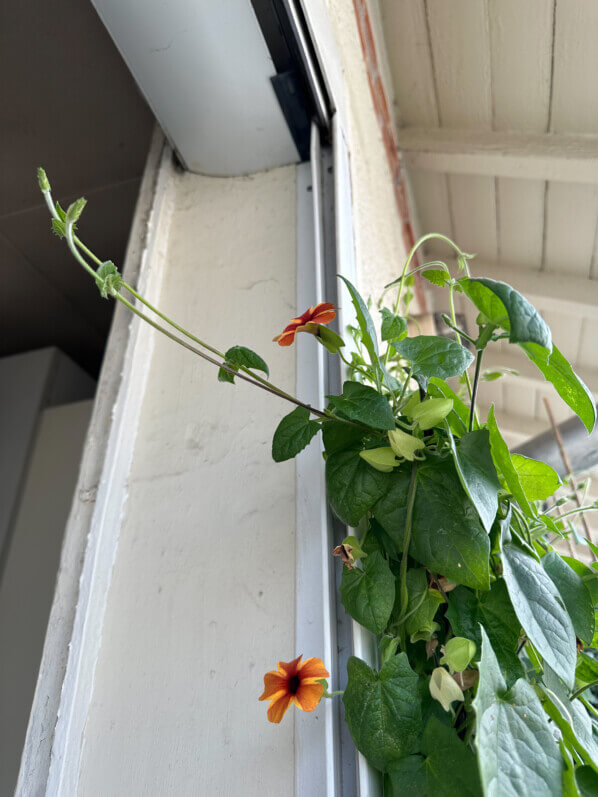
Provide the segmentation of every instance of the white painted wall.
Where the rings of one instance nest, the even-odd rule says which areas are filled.
[[[92,406],[91,399],[45,409],[41,412],[15,520],[14,529],[0,584],[0,794],[9,796],[14,791],[53,596],[63,536],[76,482],[83,444]]]
[[[270,457],[271,434],[286,407],[280,400],[245,385],[218,384],[214,369],[166,340],[156,336],[141,413],[125,509],[109,592],[92,702],[85,726],[78,793],[82,795],[215,794],[277,795],[294,793],[293,717],[274,727],[265,720],[266,704],[258,702],[264,672],[295,656],[295,475],[293,462],[277,466]],[[265,356],[279,385],[294,390],[295,352],[275,346],[270,339],[295,312],[296,222],[295,166],[241,178],[213,179],[188,174],[172,176],[172,219],[158,305],[184,325],[225,348],[240,342]]]

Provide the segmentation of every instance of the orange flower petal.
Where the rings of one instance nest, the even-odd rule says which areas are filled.
[[[320,659],[315,657],[307,659],[299,665],[297,673],[302,681],[307,678],[329,678],[329,673]]]
[[[327,311],[319,314],[312,316],[312,322],[322,324],[327,324],[334,320],[337,314],[333,311]]]
[[[323,685],[318,683],[310,684],[302,683],[294,696],[294,701],[299,708],[304,711],[309,712],[314,710],[320,701],[322,697],[324,689]]]
[[[277,699],[272,701],[268,709],[267,716],[269,721],[275,723],[280,723],[284,715],[293,701],[293,696],[288,693],[284,693]]]
[[[277,342],[281,346],[290,346],[294,342],[296,331],[294,328],[293,330],[288,332],[284,332],[276,336],[272,341]]]
[[[287,684],[288,680],[286,677],[275,671],[270,671],[264,675],[264,691],[259,700],[271,699],[276,693],[283,691],[287,692]]]
[[[290,662],[278,662],[278,668],[281,673],[289,677],[291,677],[297,674],[299,662],[301,662],[302,654],[295,659]]]

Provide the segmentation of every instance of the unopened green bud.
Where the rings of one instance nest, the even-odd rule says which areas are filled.
[[[464,696],[462,690],[446,669],[442,667],[437,667],[432,673],[429,686],[431,696],[438,701],[446,712],[450,712],[451,703],[455,701],[464,701]]]
[[[103,298],[108,298],[108,296],[116,294],[122,284],[122,278],[115,265],[112,261],[106,261],[98,267],[96,274],[96,283]]]
[[[50,184],[44,169],[42,167],[38,167],[37,172],[38,183],[42,193],[50,192],[51,189]]]
[[[387,432],[392,449],[397,456],[413,462],[416,452],[425,448],[425,443],[420,439],[398,429]]]
[[[87,202],[85,198],[81,197],[71,204],[67,210],[66,215],[66,220],[67,224],[74,224],[80,217]]]
[[[410,635],[410,642],[415,643],[421,641],[429,642],[441,627],[437,622],[431,621],[431,622],[423,626],[415,632]]]
[[[421,429],[429,429],[437,425],[446,418],[453,408],[453,400],[444,398],[431,398],[417,405],[411,412],[411,419],[416,422]]]
[[[461,672],[467,668],[475,655],[476,651],[476,644],[467,638],[455,637],[446,642],[444,656],[440,659],[441,664],[447,664],[451,672]]]
[[[381,447],[379,448],[365,450],[360,452],[360,457],[366,461],[371,466],[377,470],[383,472],[391,472],[395,466],[399,464],[392,447]]]

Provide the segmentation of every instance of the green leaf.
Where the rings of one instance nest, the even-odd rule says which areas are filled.
[[[462,672],[465,670],[476,655],[476,643],[467,638],[455,636],[445,643],[445,652],[440,660],[440,664],[446,664],[451,672]]]
[[[324,446],[327,454],[330,455],[340,451],[352,450],[359,449],[366,432],[360,429],[339,421],[328,420],[322,424],[322,434]]]
[[[443,287],[450,282],[450,275],[443,269],[437,269],[429,268],[431,269],[426,269],[421,272],[422,277],[423,277],[432,284]]]
[[[407,322],[402,316],[393,314],[388,308],[382,308],[381,312],[382,316],[381,335],[383,341],[399,340],[407,336]]]
[[[529,501],[544,500],[553,495],[562,482],[556,471],[549,464],[518,454],[511,454],[511,460],[517,474],[519,482]]]
[[[352,656],[348,662],[348,683],[343,696],[347,724],[356,747],[377,770],[386,771],[403,757],[418,752],[422,730],[421,701],[418,691],[418,678],[409,665],[407,655],[403,652],[386,662],[379,673],[374,671],[364,661]]]
[[[350,526],[356,527],[361,519],[366,513],[386,492],[390,484],[389,479],[393,474],[383,473],[372,468],[359,456],[359,452],[354,450],[339,452],[329,455],[326,464],[326,481],[329,501],[334,511],[343,522]]]
[[[420,755],[410,755],[401,759],[390,769],[386,780],[390,788],[385,787],[384,793],[385,797],[432,797],[427,788],[427,781],[426,762],[424,757]]]
[[[315,436],[320,428],[320,423],[310,419],[310,412],[306,408],[298,407],[283,418],[280,422],[274,434],[272,445],[272,454],[274,461],[281,462],[293,458],[310,443],[311,439]]]
[[[530,504],[522,487],[516,470],[513,464],[508,448],[501,435],[495,420],[494,409],[493,404],[488,412],[487,425],[490,437],[490,442],[492,457],[497,470],[501,472],[509,490],[513,495],[520,507],[528,516],[533,517],[537,514],[534,509]]]
[[[378,552],[374,552],[363,561],[363,570],[356,567],[351,569],[343,567],[342,578],[340,588],[342,602],[345,609],[351,617],[373,633],[378,634],[382,633],[385,629],[391,614],[395,598],[395,579],[385,558]]]
[[[479,430],[470,432],[464,435],[456,443],[449,429],[449,438],[457,472],[463,488],[476,508],[485,530],[489,533],[497,513],[498,507],[498,493],[500,489],[500,485],[492,457],[488,430]]]
[[[591,645],[595,629],[594,609],[589,592],[582,579],[555,551],[551,551],[542,556],[541,563],[544,569],[556,587],[564,603],[573,625],[576,634],[587,646]]]
[[[479,686],[473,705],[477,716],[475,741],[484,793],[490,795],[512,795],[516,797],[537,797],[542,794],[560,797],[563,763],[559,748],[541,704],[532,686],[521,678],[508,690],[492,647],[482,628],[482,655],[479,667]]]
[[[563,601],[557,589],[540,564],[531,556],[510,543],[504,543],[502,552],[503,574],[515,612],[526,634],[538,652],[549,665],[569,687],[573,686],[575,674],[576,656],[576,641],[574,629],[570,618],[563,605]]]
[[[580,797],[596,797],[598,794],[598,774],[591,766],[583,765],[575,769],[575,779],[579,794]]]
[[[446,601],[440,592],[429,588],[425,569],[417,568],[408,570],[406,577],[408,596],[407,612],[405,626],[406,631],[410,636],[412,643],[421,640],[429,640],[434,632],[438,627],[434,622],[434,618],[439,606]]]
[[[388,488],[373,507],[373,513],[375,518],[391,538],[398,550],[402,552],[411,472],[410,465],[408,471],[402,470],[394,471],[389,480]]]
[[[516,652],[519,641],[521,625],[514,611],[504,580],[500,579],[492,584],[490,590],[477,595],[463,587],[458,587],[448,595],[449,603],[446,615],[454,634],[472,639],[480,651],[482,641],[480,625],[484,627],[499,661],[500,667],[509,685],[525,674]]]
[[[589,684],[598,679],[598,661],[592,657],[585,653],[581,652],[578,657],[575,676],[578,681]]]
[[[328,396],[330,406],[337,410],[349,419],[356,422],[366,424],[376,429],[387,430],[396,428],[393,412],[388,400],[373,388],[356,382],[346,381],[343,386],[343,393],[339,396]]]
[[[550,351],[552,347],[552,336],[549,328],[535,308],[519,293],[506,283],[486,278],[466,278],[459,281],[465,293],[481,312],[494,324],[501,327],[509,333],[509,339],[511,343],[525,343],[532,342]]]
[[[552,383],[557,392],[569,407],[575,412],[585,425],[590,433],[593,429],[597,418],[596,403],[594,397],[582,380],[576,375],[569,363],[555,345],[550,354],[543,348],[533,343],[529,343],[521,346],[529,358],[538,368],[548,382]]]
[[[428,395],[432,397],[439,397],[450,398],[453,402],[453,410],[447,417],[451,430],[454,434],[461,435],[467,432],[469,419],[469,408],[444,380],[436,378],[431,378],[428,387]]]
[[[598,602],[598,574],[594,570],[584,563],[572,557],[566,555],[562,555],[562,559],[580,576],[590,595],[592,606],[595,606]]]
[[[598,744],[594,738],[592,722],[587,710],[579,699],[571,700],[569,693],[564,684],[549,667],[545,665],[543,676],[544,689],[549,702],[545,703],[545,710],[561,731],[568,747],[575,750],[584,757],[598,765]]]
[[[408,756],[396,763],[389,772],[388,779],[390,783],[392,797],[481,797],[482,791],[476,759],[472,752],[461,740],[455,731],[442,723],[435,716],[427,723],[422,742],[422,749],[427,756],[416,755]]]
[[[434,572],[442,574],[457,583],[477,589],[487,590],[489,586],[489,563],[490,545],[488,536],[481,524],[477,511],[463,490],[451,459],[431,458],[417,468],[416,489],[412,522],[412,535],[409,553],[414,559]],[[380,517],[376,515],[377,519],[385,526]],[[387,528],[388,533],[392,535],[392,530]]]
[[[225,364],[237,371],[240,365],[248,368],[261,370],[269,377],[269,371],[268,366],[262,358],[254,352],[246,347],[237,345],[230,348],[225,354]],[[221,368],[218,374],[218,380],[222,382],[227,382],[234,383],[234,376]]]
[[[370,360],[376,374],[378,386],[380,378],[379,357],[376,332],[374,324],[366,304],[357,290],[351,282],[341,275],[339,275],[348,288],[356,314],[356,318],[361,332],[362,340],[363,344],[368,352]]]
[[[442,797],[481,797],[482,791],[479,773],[475,756],[459,737],[455,731],[432,717],[427,724],[422,741],[422,748],[427,757],[425,763],[428,793],[432,795],[442,795]]]
[[[425,389],[427,388],[428,380],[433,377],[444,379],[460,375],[467,369],[474,359],[473,354],[455,341],[445,337],[420,335],[415,337],[405,339],[391,344],[403,358],[411,364],[412,374]]]

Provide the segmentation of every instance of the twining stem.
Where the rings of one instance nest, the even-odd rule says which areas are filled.
[[[407,371],[405,375],[405,380],[400,394],[397,401],[396,400],[395,408],[400,407],[402,401],[404,397],[406,390],[411,378],[412,368],[410,367]]]
[[[572,701],[581,695],[585,691],[598,685],[598,680],[594,680],[588,684],[584,685],[577,690],[571,695],[570,700]]]
[[[409,488],[408,501],[404,532],[403,541],[403,549],[400,567],[400,607],[398,623],[401,627],[401,638],[403,650],[405,647],[405,637],[404,620],[406,616],[409,596],[406,579],[408,566],[408,558],[412,529],[413,512],[417,486],[417,464],[414,460],[412,464],[412,470]]]
[[[220,362],[173,334],[139,310],[118,292],[112,292],[113,297],[122,303],[132,312],[162,334],[207,361],[217,366],[226,372],[281,398],[307,410],[312,414],[325,420],[333,418],[329,413],[318,410],[299,400],[255,374],[245,366],[231,367],[225,362]],[[49,190],[42,190],[42,194],[53,218],[63,224],[65,237],[71,253],[84,269],[97,281],[98,275],[79,252],[79,248],[86,252],[99,266],[103,263],[74,235],[73,220],[68,218],[63,222],[54,204]],[[130,286],[123,281],[122,285],[135,297],[161,318],[180,332],[208,350],[225,360],[225,355],[193,335],[160,312],[148,302]],[[334,417],[340,422],[358,428],[369,429],[346,419]]]
[[[247,382],[255,385],[298,406],[302,407],[318,417],[329,420],[330,416],[293,397],[282,396],[277,390],[267,385],[261,384],[253,379],[218,361],[175,335],[150,318],[139,310],[131,303],[121,295],[117,293],[113,297],[122,303],[132,312],[155,329],[188,350],[196,354],[203,359],[215,365],[234,376]]]
[[[476,366],[475,368],[474,379],[471,396],[469,420],[469,433],[473,430],[475,415],[475,408],[482,363],[483,350],[479,350],[477,353]]]

